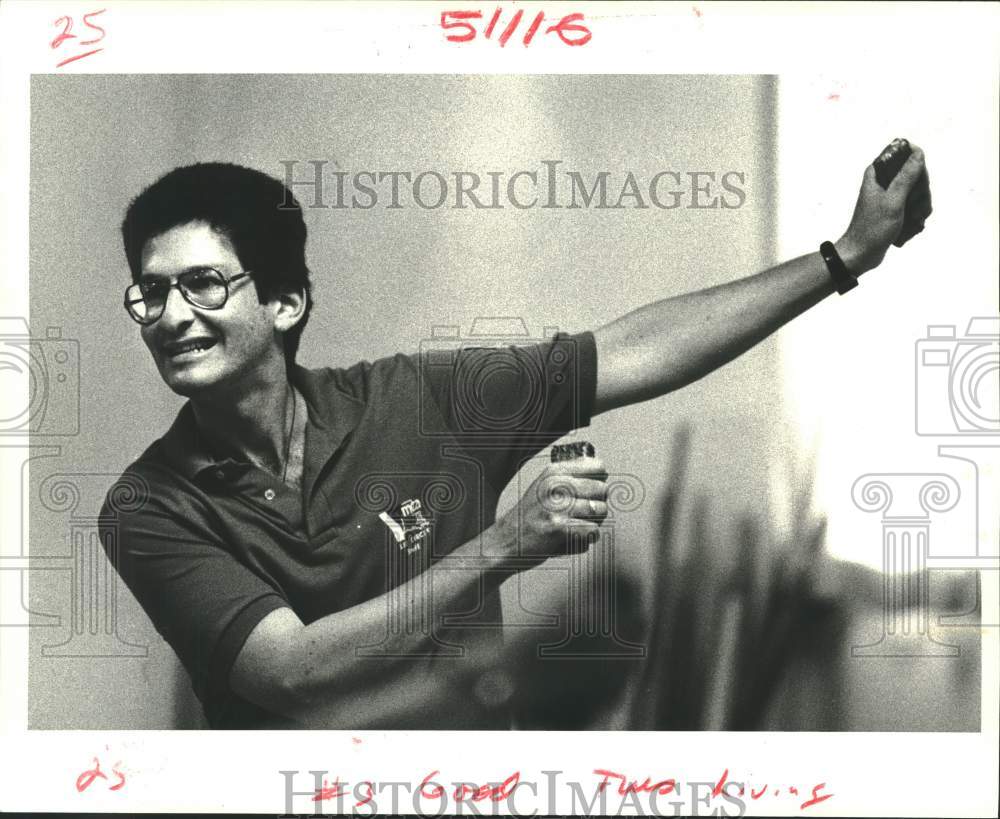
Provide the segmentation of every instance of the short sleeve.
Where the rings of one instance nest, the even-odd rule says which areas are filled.
[[[417,361],[424,395],[430,397],[440,414],[436,422],[487,467],[487,474],[499,490],[508,483],[526,459],[561,437],[590,423],[596,389],[596,343],[590,331],[573,335],[557,334],[552,339],[529,346],[480,346],[467,342],[422,349]],[[423,424],[425,432],[433,428],[433,422]],[[434,414],[425,410],[424,422]]]
[[[101,542],[112,564],[165,640],[169,643],[189,673],[195,691],[210,717],[230,695],[228,684],[229,671],[250,632],[269,612],[288,605],[275,589],[236,560],[198,519],[191,499],[171,487],[140,479],[149,489],[139,508],[117,509],[113,500],[118,484],[110,490],[100,513]],[[119,482],[128,480],[131,489],[136,485],[136,476],[123,477]]]

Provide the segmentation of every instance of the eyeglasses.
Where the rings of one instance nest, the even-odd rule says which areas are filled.
[[[180,274],[172,282],[168,279],[153,279],[139,282],[128,287],[125,293],[124,305],[132,319],[142,325],[149,325],[157,321],[163,314],[171,289],[176,287],[187,302],[198,309],[215,310],[222,308],[229,299],[229,284],[251,275],[251,271],[244,271],[227,279],[217,269],[204,267],[188,270]]]

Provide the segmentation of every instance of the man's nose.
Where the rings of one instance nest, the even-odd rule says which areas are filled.
[[[158,322],[166,328],[176,327],[192,320],[193,316],[192,307],[183,297],[178,287],[173,287],[168,291],[163,311]]]

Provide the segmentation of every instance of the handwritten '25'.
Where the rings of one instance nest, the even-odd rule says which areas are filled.
[[[50,48],[56,49],[63,45],[65,41],[78,38],[76,34],[72,33],[73,23],[73,17],[63,16],[54,21],[53,26],[62,27],[62,31],[51,41]],[[83,26],[98,32],[98,36],[87,40],[79,40],[79,45],[84,46],[94,45],[104,39],[106,34],[105,29],[91,21],[92,18],[104,13],[107,9],[102,9],[82,15]],[[69,57],[58,63],[56,67],[61,67],[69,63],[102,51],[103,47],[86,51]],[[84,36],[91,35],[87,31]]]

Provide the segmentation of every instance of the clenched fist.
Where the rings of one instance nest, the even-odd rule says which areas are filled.
[[[607,515],[607,472],[600,457],[584,457],[549,464],[528,488],[518,503],[494,524],[488,532],[493,541],[493,554],[502,560],[513,558],[523,569],[537,564],[550,557],[585,551],[597,535],[600,525]]]
[[[925,155],[919,147],[911,143],[912,153],[885,190],[879,185],[873,164],[866,168],[851,223],[836,245],[837,250],[850,272],[858,275],[879,265],[891,244],[900,248],[915,235],[923,230],[924,222],[932,213],[930,190]]]

